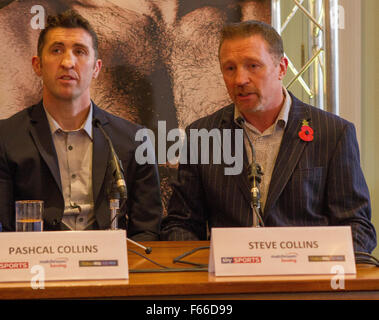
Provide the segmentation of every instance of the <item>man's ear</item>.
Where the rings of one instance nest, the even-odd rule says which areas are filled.
[[[97,59],[95,63],[93,75],[93,79],[96,79],[98,76],[100,72],[102,65],[102,61],[101,59]]]
[[[287,72],[288,64],[288,60],[287,58],[283,56],[280,60],[279,65],[280,69],[279,70],[279,80],[283,80]]]
[[[33,69],[37,76],[42,76],[42,68],[41,61],[40,57],[36,56],[33,56],[32,61],[32,65]]]

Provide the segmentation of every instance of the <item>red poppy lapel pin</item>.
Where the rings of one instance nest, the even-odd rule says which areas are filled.
[[[305,119],[303,119],[302,122],[302,124],[300,132],[298,134],[301,140],[302,139],[304,141],[309,142],[313,140],[314,138],[313,133],[314,133],[313,129],[309,126],[309,122]]]

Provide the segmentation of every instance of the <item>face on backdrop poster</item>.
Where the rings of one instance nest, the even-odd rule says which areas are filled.
[[[91,97],[98,106],[116,115],[149,128],[157,135],[158,121],[165,121],[166,131],[176,128],[184,128],[197,119],[212,113],[231,103],[223,82],[218,60],[219,31],[224,23],[254,19],[271,23],[271,0],[84,0],[80,1],[34,0],[0,0],[0,120],[5,118],[41,100],[42,81],[34,74],[31,64],[32,56],[36,55],[39,30],[34,24],[37,14],[49,15],[64,11],[70,8],[75,9],[91,23],[98,35],[99,41],[99,57],[104,63],[99,77],[93,83],[91,89]],[[176,176],[176,168],[160,162],[159,167],[162,189],[162,199],[165,212],[170,192],[169,185],[170,177]]]

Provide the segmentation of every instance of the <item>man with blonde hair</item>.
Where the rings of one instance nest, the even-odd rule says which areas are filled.
[[[282,81],[286,73],[288,62],[284,55],[281,37],[271,26],[259,21],[246,21],[227,25],[222,30],[219,52],[219,63],[226,87],[233,104],[223,108],[213,114],[196,121],[186,129],[188,141],[191,129],[215,129],[236,131],[242,127],[246,134],[243,142],[244,170],[238,175],[224,175],[226,163],[195,164],[184,160],[179,167],[177,180],[173,185],[173,193],[169,206],[169,212],[162,224],[161,238],[165,240],[206,240],[213,227],[292,226],[332,226],[351,225],[355,251],[371,252],[376,247],[376,233],[371,221],[371,209],[368,189],[360,165],[359,149],[353,124],[335,115],[318,109],[300,101],[283,87]],[[231,150],[236,152],[236,146],[232,145]],[[211,149],[197,152],[210,152]]]

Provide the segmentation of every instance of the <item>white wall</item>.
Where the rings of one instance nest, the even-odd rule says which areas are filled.
[[[377,236],[379,236],[379,139],[379,105],[378,101],[379,97],[379,65],[378,61],[379,57],[379,0],[361,0],[362,6],[362,74],[362,95],[361,99],[362,107],[361,111],[362,119],[362,123],[361,132],[362,136],[361,145],[361,154],[362,164],[369,188],[371,197],[373,221],[377,231]],[[379,248],[377,247],[373,254],[379,258]]]
[[[354,123],[356,128],[358,141],[362,146],[361,135],[361,116],[362,78],[362,37],[361,0],[339,0],[338,2],[344,17],[339,30],[339,76],[340,88],[339,92],[340,100],[340,116]]]

